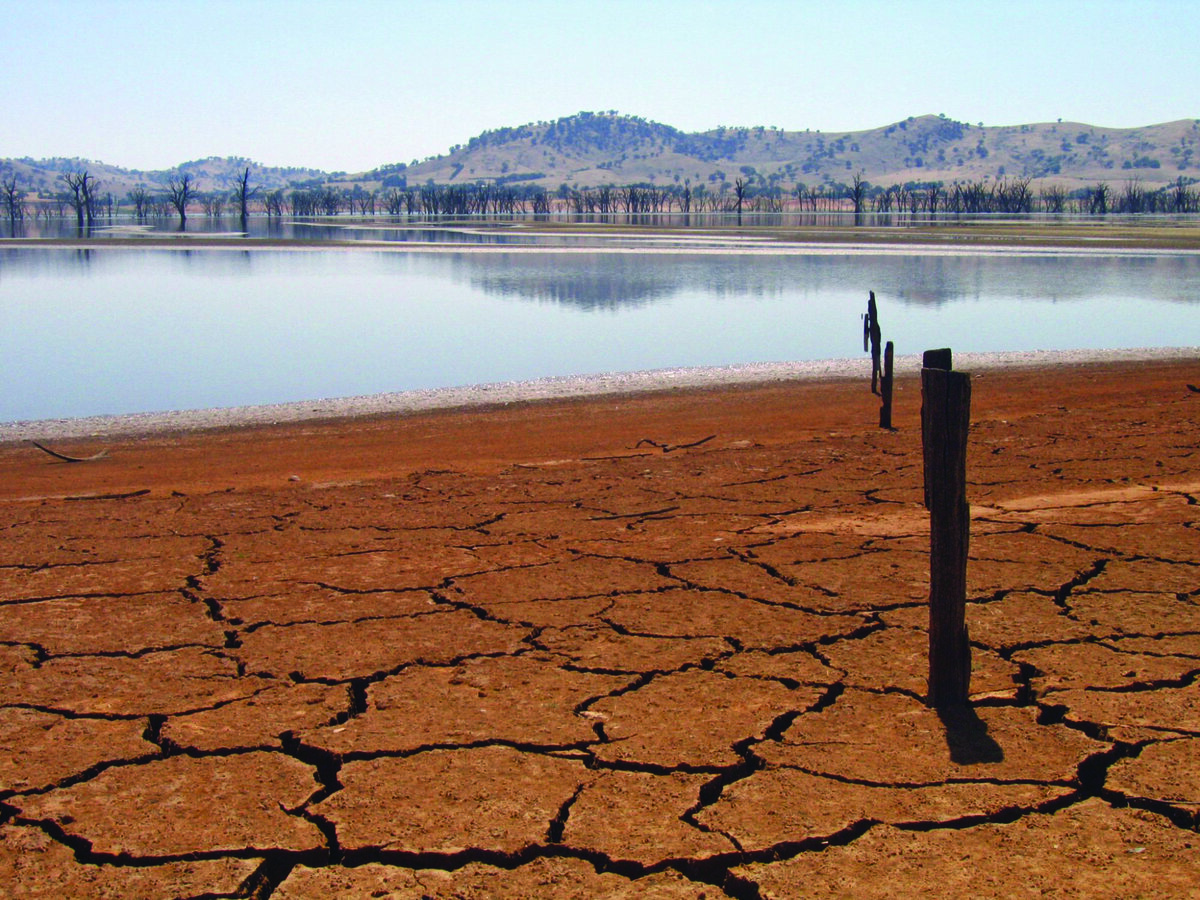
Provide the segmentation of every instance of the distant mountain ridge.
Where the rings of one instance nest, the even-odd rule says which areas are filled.
[[[554,120],[489,130],[428,160],[387,164],[363,173],[324,172],[316,169],[267,167],[238,156],[190,161],[170,170],[140,171],[79,159],[0,159],[0,178],[16,178],[20,189],[47,197],[63,190],[62,173],[86,169],[118,197],[139,184],[153,190],[186,173],[199,191],[225,191],[249,167],[251,183],[264,190],[330,185],[367,191],[428,184],[527,184],[549,190],[635,184],[704,186],[715,193],[740,179],[756,190],[793,191],[798,183],[811,187],[849,183],[857,176],[874,185],[980,182],[985,179],[1027,179],[1074,188],[1102,182],[1119,183],[1135,179],[1153,188],[1176,180],[1200,181],[1200,118],[1134,128],[1114,129],[1069,122],[1000,126],[971,125],[938,115],[915,116],[883,127],[855,132],[786,131],[766,126],[719,128],[691,134],[661,123],[610,111],[584,112]]]

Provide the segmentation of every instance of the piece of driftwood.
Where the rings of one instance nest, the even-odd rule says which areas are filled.
[[[128,492],[101,494],[93,494],[70,496],[63,498],[68,501],[111,500],[128,499],[148,495],[151,489],[140,489]]]
[[[944,707],[967,703],[969,696],[971,657],[965,614],[967,560],[969,548],[969,506],[966,495],[966,458],[971,390],[970,375],[950,370],[950,350],[927,353],[922,374],[922,427],[926,504],[930,512],[931,531],[930,560],[929,655],[928,699],[931,706]]]
[[[672,445],[672,444],[663,443],[647,438],[639,440],[635,446],[635,449],[645,445],[649,445],[661,449],[663,453],[668,453],[680,449],[694,448],[715,439],[715,434],[690,443]]]
[[[613,521],[625,519],[643,519],[661,516],[677,511],[681,508],[676,505],[656,509],[626,514],[617,514],[589,517],[589,521]]]
[[[99,451],[98,453],[85,457],[80,457],[64,454],[48,447],[32,439],[30,443],[40,450],[59,460],[70,463],[88,462],[98,460],[106,457],[108,453],[107,449]]]

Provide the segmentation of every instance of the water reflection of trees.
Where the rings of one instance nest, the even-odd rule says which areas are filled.
[[[1200,281],[1200,260],[1171,257],[1095,257],[972,255],[967,256],[840,254],[771,257],[729,254],[563,254],[499,255],[466,253],[427,259],[422,264],[443,273],[448,266],[452,277],[490,295],[558,304],[584,310],[619,310],[664,301],[679,293],[693,291],[727,299],[791,296],[798,298],[836,293],[856,297],[874,289],[885,302],[925,307],[1002,298],[1032,302],[1078,301],[1129,296],[1131,281],[1154,287],[1146,294],[1164,299],[1183,295],[1171,286]]]
[[[619,277],[599,271],[577,273],[568,279],[548,273],[522,273],[516,270],[478,275],[471,279],[472,286],[492,295],[569,306],[585,311],[613,311],[644,306],[667,298],[677,292],[679,286],[666,279]]]
[[[727,256],[650,255],[597,253],[593,254],[502,255],[458,254],[449,261],[455,277],[490,295],[560,304],[588,311],[628,309],[663,301],[683,291],[701,291],[718,297],[776,295],[783,293],[791,279],[785,260]]]

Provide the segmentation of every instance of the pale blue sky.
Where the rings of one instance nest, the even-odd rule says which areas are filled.
[[[76,156],[129,167],[159,169],[209,155],[250,157],[259,163],[354,171],[441,153],[485,129],[610,108],[692,131],[723,125],[769,125],[791,130],[858,131],[928,112],[993,125],[1062,119],[1118,128],[1200,116],[1200,0],[839,0],[657,0],[580,0],[325,0],[0,0],[0,24],[6,36],[0,79],[7,114],[0,130],[0,156]]]

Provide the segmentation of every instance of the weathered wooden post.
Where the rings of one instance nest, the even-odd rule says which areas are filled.
[[[894,347],[892,340],[885,344],[882,376],[880,380],[881,404],[879,424],[882,429],[892,430],[893,369]]]
[[[969,543],[969,506],[966,496],[966,455],[970,410],[970,375],[952,371],[951,349],[931,350],[924,353],[922,375],[922,433],[924,457],[925,503],[930,512],[931,524],[928,703],[936,708],[964,704],[968,701],[971,669],[970,648],[965,620],[966,574]]]
[[[878,317],[878,310],[874,292],[869,290],[869,295],[867,312],[864,318],[864,350],[867,349],[868,341],[872,359],[872,373],[871,390],[873,394],[878,394],[877,383],[881,370],[880,360],[881,346],[881,330]]]

